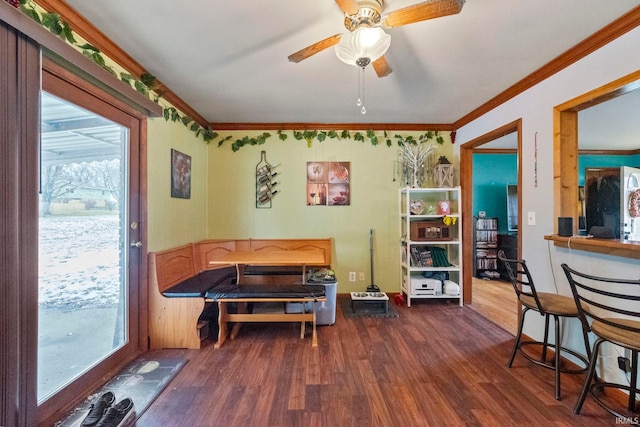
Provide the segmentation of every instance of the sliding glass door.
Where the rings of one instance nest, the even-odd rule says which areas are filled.
[[[38,403],[44,407],[61,407],[60,402],[77,399],[74,393],[95,383],[139,352],[140,259],[141,255],[139,191],[140,175],[140,122],[97,96],[51,73],[44,72],[41,99],[41,127],[38,250],[38,374],[37,392]]]
[[[39,229],[38,401],[43,400],[75,379],[122,346],[128,338],[126,327],[128,306],[127,293],[128,284],[126,270],[128,251],[124,244],[128,240],[127,225],[127,164],[128,130],[122,126],[46,92],[41,96],[41,179]]]

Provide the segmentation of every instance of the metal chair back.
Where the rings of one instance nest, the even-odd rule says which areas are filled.
[[[640,327],[619,321],[622,319],[627,319],[640,322],[640,280],[618,279],[594,276],[576,271],[563,262],[562,267],[569,282],[574,299],[578,307],[581,321],[586,330],[591,331],[589,319],[596,320],[610,326],[633,332],[640,332]]]
[[[498,258],[504,265],[510,280],[519,300],[522,301],[522,297],[525,296],[532,298],[535,302],[537,309],[540,313],[545,314],[543,307],[538,297],[533,279],[525,260],[507,259],[503,250],[498,250]]]

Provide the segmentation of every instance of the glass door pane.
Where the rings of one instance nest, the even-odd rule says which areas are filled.
[[[127,267],[128,239],[126,154],[128,143],[128,129],[84,109],[43,92],[41,109],[42,125],[40,214],[39,225],[39,266],[38,399],[40,403],[127,343]]]

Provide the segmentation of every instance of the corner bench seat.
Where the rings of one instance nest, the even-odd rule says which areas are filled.
[[[315,330],[315,301],[326,301],[324,286],[315,289],[309,285],[300,285],[303,281],[304,267],[287,265],[247,265],[244,270],[242,289],[237,286],[238,268],[227,263],[221,264],[215,261],[227,254],[237,252],[276,253],[284,251],[314,251],[319,254],[322,266],[331,267],[332,239],[324,239],[262,239],[206,240],[162,251],[149,253],[149,345],[150,349],[167,348],[185,348],[198,349],[201,345],[198,329],[198,323],[202,315],[215,307],[212,303],[217,303],[219,336],[216,347],[220,346],[226,337],[226,322],[258,322],[265,321],[302,323],[302,337],[304,337],[304,322],[313,322],[313,346],[317,345]],[[238,302],[240,311],[244,302],[261,302],[265,299],[272,302],[313,302],[314,313],[289,314],[285,317],[247,313],[227,313],[227,303]]]
[[[235,267],[224,267],[213,270],[206,270],[194,276],[176,284],[162,291],[162,295],[168,298],[202,298],[206,296],[207,292],[221,286],[225,287],[233,285],[236,280],[236,271]]]

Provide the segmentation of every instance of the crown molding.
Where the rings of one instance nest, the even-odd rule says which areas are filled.
[[[92,45],[97,48],[106,56],[115,62],[137,78],[148,71],[146,69],[93,25],[93,24],[62,0],[36,0],[37,4],[49,12],[55,12],[59,14],[63,20],[67,22],[74,31]],[[192,118],[203,127],[207,128],[207,120],[184,101],[158,80],[156,80],[157,86],[154,91],[161,94],[164,99],[176,108]]]
[[[313,123],[224,123],[208,122],[195,110],[159,81],[158,84],[163,98],[204,127],[210,127],[217,130],[321,129],[346,129],[403,130],[434,130],[449,131],[458,129],[483,115],[590,54],[640,25],[640,5],[590,36],[496,96],[451,124],[367,124],[353,123],[335,124]],[[62,0],[37,0],[37,3],[47,10],[59,13],[63,19],[69,23],[73,30],[125,69],[138,76],[146,72],[145,68],[101,32],[86,19]]]
[[[627,13],[574,46],[545,65],[527,76],[484,104],[469,113],[455,122],[453,127],[457,129],[480,117],[504,103],[571,65],[640,25],[640,5]]]

